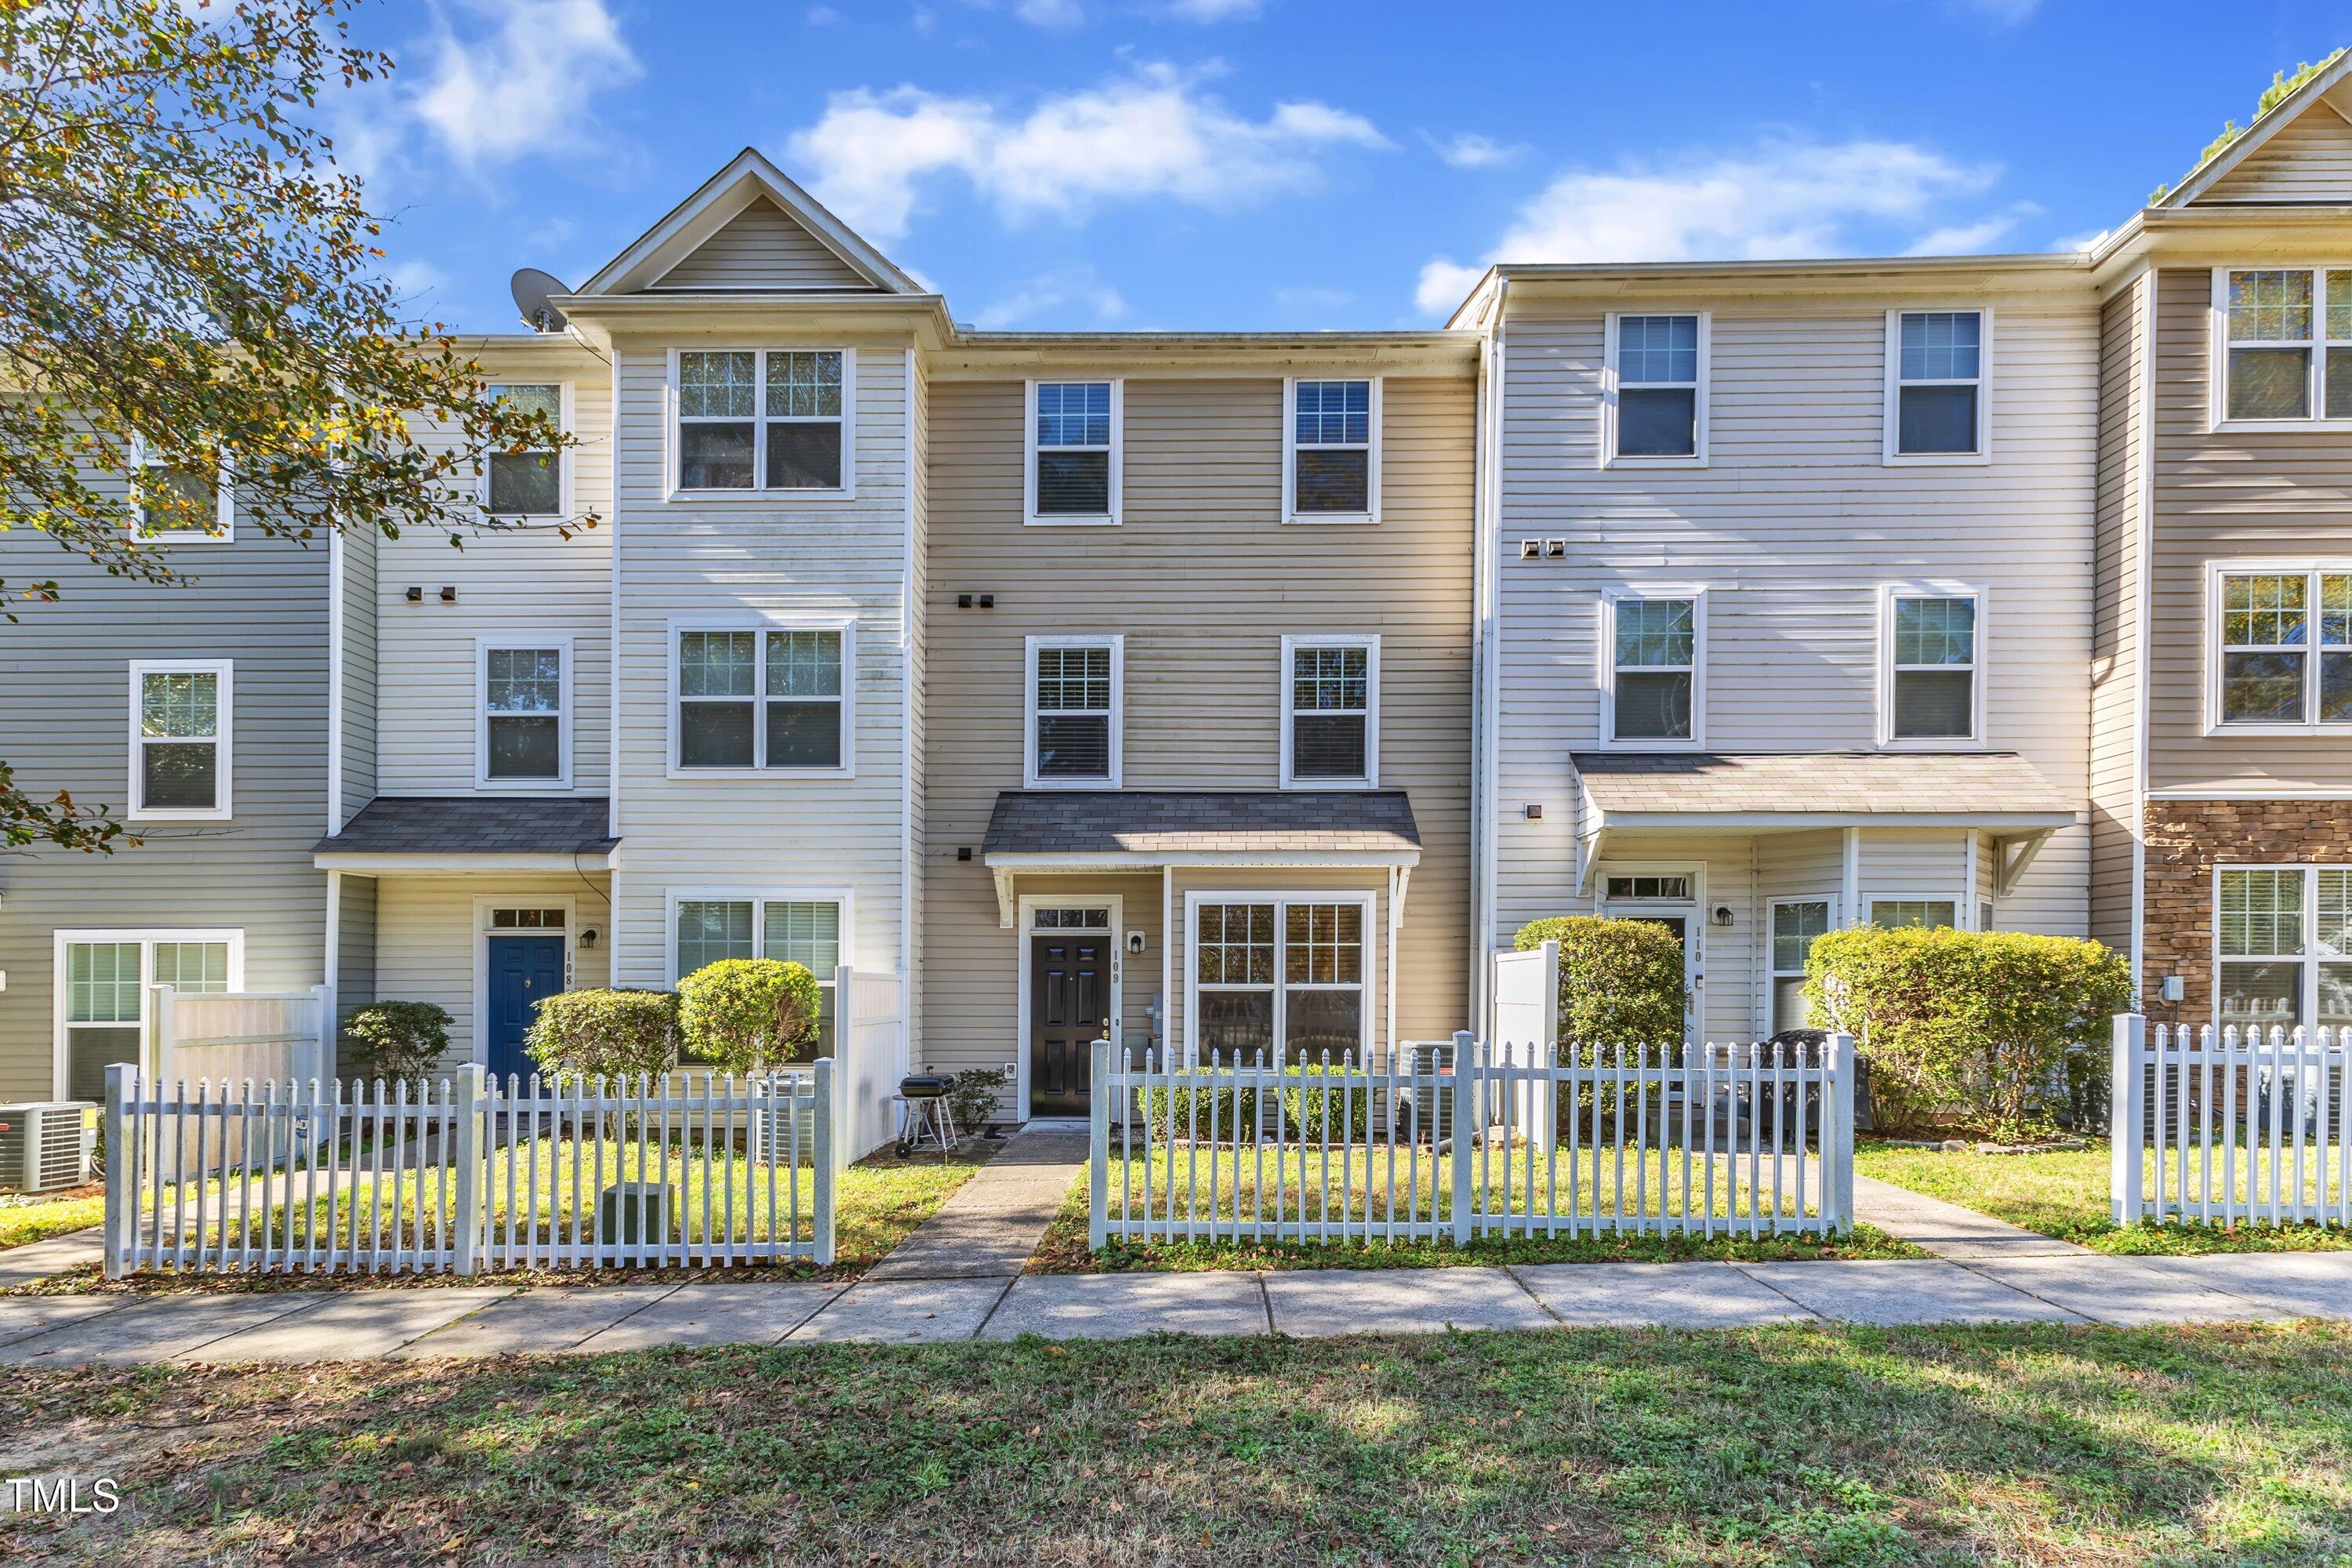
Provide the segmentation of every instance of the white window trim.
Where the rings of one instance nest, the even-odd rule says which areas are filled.
[[[1122,788],[1123,773],[1124,689],[1124,634],[1029,636],[1024,641],[1024,786],[1030,789],[1103,790]],[[1038,723],[1037,688],[1039,650],[1046,648],[1109,648],[1111,657],[1111,684],[1108,735],[1109,766],[1107,778],[1041,777],[1037,768]]]
[[[573,786],[573,638],[572,634],[519,634],[476,638],[475,699],[476,719],[476,788],[488,791],[570,791]],[[559,774],[552,778],[493,779],[489,773],[491,716],[488,707],[487,662],[490,651],[558,649],[561,657],[559,730]]]
[[[1384,994],[1377,990],[1380,942],[1376,929],[1377,894],[1371,891],[1295,889],[1282,891],[1198,889],[1185,892],[1183,939],[1184,995],[1184,1052],[1188,1064],[1200,1061],[1199,1028],[1201,981],[1194,950],[1198,938],[1197,910],[1202,904],[1274,904],[1276,949],[1273,991],[1274,1038],[1287,1062],[1286,1032],[1286,908],[1301,904],[1353,905],[1361,910],[1362,972],[1358,986],[1364,1001],[1360,1013],[1359,1060],[1369,1063],[1374,1031],[1374,1015]],[[1256,989],[1250,986],[1219,986],[1213,989]],[[1322,989],[1351,988],[1327,984]]]
[[[1708,467],[1711,366],[1711,311],[1663,308],[1608,313],[1604,331],[1602,426],[1599,466],[1604,468],[1702,468]],[[1622,456],[1618,452],[1621,382],[1619,365],[1620,323],[1624,317],[1650,317],[1696,316],[1697,324],[1696,394],[1694,454],[1687,456]],[[1643,388],[1676,388],[1684,383],[1643,383]]]
[[[1601,750],[1633,752],[1705,750],[1706,742],[1707,588],[1692,584],[1631,584],[1603,590],[1601,596],[1600,636],[1595,668],[1600,682],[1598,744]],[[1693,601],[1692,733],[1688,739],[1650,738],[1618,738],[1615,733],[1616,700],[1615,631],[1619,606],[1622,603],[1685,599]]]
[[[1287,376],[1284,383],[1282,506],[1282,521],[1286,524],[1318,525],[1376,524],[1381,521],[1383,405],[1383,376],[1335,373],[1328,375]],[[1301,512],[1297,510],[1295,489],[1297,445],[1297,402],[1298,383],[1302,380],[1318,382],[1363,380],[1369,383],[1368,411],[1368,510],[1355,513]]]
[[[855,349],[840,343],[773,343],[754,347],[735,343],[668,349],[665,394],[666,447],[664,482],[666,501],[779,504],[805,500],[844,501],[856,499],[856,462],[857,414]],[[766,468],[765,354],[778,353],[835,353],[842,357],[842,484],[835,489],[761,489]],[[680,353],[749,353],[761,356],[754,369],[759,395],[754,421],[754,483],[750,489],[687,487],[680,483],[682,447],[679,381]]]
[[[846,886],[782,887],[684,886],[664,889],[663,966],[666,985],[673,990],[681,977],[677,968],[677,913],[680,903],[691,901],[751,902],[754,954],[764,955],[764,908],[772,903],[834,903],[839,907],[839,965],[854,969],[855,889]],[[827,973],[817,976],[822,985],[833,986],[836,976]]]
[[[141,506],[142,476],[147,468],[166,466],[150,455],[143,440],[134,437],[130,446],[131,518],[128,528],[133,537],[145,543],[227,544],[234,542],[236,508],[231,467],[224,456],[215,479],[215,527],[211,531],[180,529],[146,532],[140,527],[138,515]]]
[[[1368,790],[1379,788],[1380,638],[1377,635],[1298,634],[1281,637],[1281,721],[1279,787],[1286,789],[1326,790]],[[1360,648],[1366,650],[1367,702],[1366,706],[1365,773],[1361,779],[1300,778],[1294,774],[1294,722],[1297,715],[1293,660],[1297,649],[1322,647]]]
[[[68,1099],[69,1074],[68,951],[74,944],[135,942],[141,943],[140,1014],[137,1026],[142,1032],[142,1061],[152,1066],[153,1042],[149,1034],[154,946],[161,942],[224,942],[228,948],[228,990],[244,991],[245,934],[243,928],[59,929],[53,932],[53,1098]]]
[[[2213,270],[2209,331],[2209,429],[2215,433],[2271,431],[2352,430],[2352,418],[2329,418],[2325,416],[2326,363],[2328,349],[2325,314],[2326,274],[2352,268],[2269,263],[2255,261],[2216,267]],[[2306,396],[2311,414],[2302,418],[2231,418],[2228,414],[2227,381],[2229,362],[2228,282],[2231,272],[2239,271],[2303,271],[2314,275],[2313,338],[2302,341],[2277,341],[2260,345],[2277,348],[2308,346],[2312,351],[2306,373]]]
[[[2352,559],[2305,558],[2292,560],[2244,560],[2208,561],[2205,572],[2206,624],[2203,654],[2205,667],[2203,734],[2219,737],[2312,737],[2352,734],[2352,721],[2322,722],[2317,717],[2320,689],[2318,663],[2318,576],[2352,574]],[[2224,577],[2239,575],[2298,575],[2305,577],[2310,636],[2302,650],[2305,658],[2305,721],[2294,723],[2242,723],[2223,721]]]
[[[2340,861],[2218,862],[2213,863],[2210,903],[2211,936],[2209,947],[2210,1003],[2208,1018],[2217,1028],[2221,1026],[2221,963],[2228,963],[2295,962],[2301,968],[2298,1016],[2311,1026],[2318,1016],[2318,971],[2322,962],[2346,962],[2323,956],[2317,950],[2317,872],[2324,870],[2352,870],[2352,863]],[[2301,873],[2304,949],[2300,954],[2225,955],[2222,951],[2221,910],[2222,873],[2242,871],[2294,871]]]
[[[852,616],[777,616],[760,617],[679,617],[667,621],[667,731],[666,777],[677,780],[839,780],[856,777],[857,747],[856,668],[857,621]],[[829,631],[841,633],[842,664],[842,763],[837,767],[683,767],[678,763],[680,731],[678,644],[682,634],[692,632]],[[764,756],[766,660],[764,637],[757,648],[755,690],[750,700],[755,704],[755,744]]]
[[[1948,752],[1981,750],[1986,747],[1990,652],[1990,593],[1983,584],[1900,583],[1881,584],[1879,597],[1877,668],[1877,743],[1881,750],[1903,752]],[[1971,692],[1970,734],[1964,737],[1897,738],[1895,733],[1895,617],[1897,602],[1906,599],[1972,599],[1975,606]]]
[[[1827,907],[1826,935],[1841,929],[1839,893],[1832,891],[1773,895],[1767,899],[1762,936],[1764,984],[1763,1009],[1759,1038],[1768,1037],[1778,1030],[1774,999],[1779,981],[1803,977],[1804,970],[1786,971],[1777,968],[1776,932],[1777,910],[1784,906],[1821,903]]]
[[[563,989],[577,987],[577,945],[580,922],[576,897],[567,894],[524,893],[495,896],[477,895],[473,900],[473,1020],[467,1061],[488,1068],[488,1026],[491,1014],[488,992],[490,942],[499,938],[562,937],[563,948]],[[560,908],[565,911],[564,928],[559,932],[539,928],[491,929],[492,913],[497,910]]]
[[[1991,438],[1995,333],[1994,313],[1990,305],[1958,303],[1935,305],[1914,305],[1890,309],[1885,315],[1884,393],[1882,413],[1882,456],[1884,465],[1911,467],[1984,466],[1992,462]],[[1906,314],[1974,313],[1979,317],[1979,360],[1977,378],[1928,379],[1906,384],[1923,385],[1974,385],[1978,388],[1976,450],[1967,453],[1903,453],[1899,451],[1899,390],[1906,384],[1901,377],[1901,320]]]
[[[574,509],[573,447],[567,445],[558,448],[559,492],[557,510],[551,513],[491,512],[489,509],[489,454],[484,453],[477,489],[476,501],[487,519],[500,519],[518,523],[569,517]],[[568,434],[575,428],[573,384],[570,379],[558,377],[517,377],[485,383],[491,385],[539,386],[552,385],[559,389],[559,419],[562,431]]]
[[[1972,913],[1969,906],[1977,896],[1973,891],[1966,900],[1948,891],[1893,890],[1870,892],[1860,899],[1864,925],[1874,925],[1874,912],[1878,904],[1909,902],[1952,905],[1953,923],[1948,927],[1924,928],[1965,931],[1969,929],[1966,922]]]
[[[1018,958],[1014,1051],[1016,1116],[1022,1121],[1029,1120],[1032,1086],[1032,1003],[1034,938],[1052,933],[1034,925],[1037,910],[1047,908],[1099,909],[1108,910],[1108,927],[1101,931],[1109,958],[1109,1039],[1115,1047],[1123,1044],[1125,929],[1124,895],[1081,894],[1069,896],[1033,893],[1020,895],[1017,900]]]
[[[1118,526],[1123,521],[1123,426],[1124,378],[1117,377],[1030,378],[1024,384],[1024,525],[1046,527],[1068,526],[1084,527]],[[1040,514],[1037,505],[1038,429],[1037,394],[1041,382],[1052,384],[1083,384],[1108,380],[1110,402],[1109,466],[1108,476],[1109,511],[1103,514]],[[1089,447],[1055,447],[1058,450],[1093,450]]]
[[[233,660],[131,660],[129,665],[129,747],[126,821],[225,821],[232,818],[233,752]],[[216,751],[216,804],[211,808],[148,808],[143,803],[142,713],[143,679],[150,674],[210,673],[217,677],[217,732],[214,740]]]

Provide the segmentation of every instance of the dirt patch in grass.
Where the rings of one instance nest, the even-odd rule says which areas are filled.
[[[1321,1341],[1152,1339],[1110,1343],[740,1349],[436,1364],[0,1373],[0,1447],[11,1471],[113,1476],[127,1502],[117,1514],[68,1519],[0,1514],[0,1560],[42,1563],[464,1562],[1069,1564],[1837,1563],[2328,1563],[2352,1549],[2352,1341],[2329,1326],[2116,1330],[2037,1325],[1892,1331],[1807,1326],[1706,1333],[1591,1331]]]

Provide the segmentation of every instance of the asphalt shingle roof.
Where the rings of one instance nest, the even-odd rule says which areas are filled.
[[[983,854],[1128,854],[1326,852],[1393,856],[1401,861],[1417,858],[1420,840],[1407,794],[1402,791],[1043,791],[1000,792],[984,840]]]
[[[1783,813],[1869,815],[2061,814],[2076,808],[2017,752],[1832,752],[1761,754],[1579,752],[1570,755],[1590,800],[1603,814]]]
[[[608,833],[608,800],[603,796],[545,797],[475,795],[439,797],[381,797],[368,803],[338,834],[320,840],[314,852],[382,854],[604,854],[619,842]]]

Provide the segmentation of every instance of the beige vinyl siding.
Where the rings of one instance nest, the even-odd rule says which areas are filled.
[[[1498,931],[1565,910],[1573,892],[1578,795],[1567,753],[1599,744],[1599,612],[1603,591],[1634,585],[1704,586],[1707,601],[1704,742],[1717,752],[1871,748],[1876,745],[1880,586],[1892,583],[1969,584],[1986,589],[1987,743],[2021,752],[2063,793],[2085,794],[2098,330],[2090,300],[1942,287],[1929,305],[1984,305],[1993,309],[1990,464],[1893,468],[1881,461],[1887,306],[1923,303],[1894,297],[1722,304],[1712,310],[1709,463],[1705,468],[1602,468],[1598,466],[1604,311],[1596,305],[1523,296],[1507,321],[1502,482]],[[2087,831],[2064,829],[2028,873],[2048,907],[2086,920]],[[1521,560],[1519,540],[1564,537],[1566,559]],[[1676,298],[1656,308],[1690,310],[1710,302]]]
[[[2147,451],[2144,421],[2147,374],[2140,351],[2156,284],[2153,273],[2143,273],[2105,304],[2101,316],[2100,420],[2093,607],[2090,782],[2091,827],[2090,931],[2109,945],[2129,952],[2134,928],[2136,845],[2142,829],[2138,796],[2138,687],[2146,633],[2140,596],[2146,500],[2142,478]]]
[[[343,616],[340,730],[341,766],[333,826],[338,828],[377,794],[379,717],[379,558],[383,542],[374,531],[352,531],[338,537],[342,579],[339,588]]]
[[[1398,1011],[1403,1034],[1444,1036],[1462,1026],[1467,1004],[1472,448],[1475,392],[1471,379],[1391,375],[1385,381],[1381,523],[1350,526],[1281,523],[1283,387],[1280,374],[1153,379],[1143,362],[1054,371],[1072,378],[1125,374],[1124,523],[1117,527],[1024,527],[1022,380],[940,379],[931,386],[925,889],[929,1008],[922,1058],[946,1066],[1001,1063],[1003,1040],[1015,1037],[1012,934],[997,931],[993,888],[979,850],[997,791],[1023,787],[1024,637],[1039,634],[1118,633],[1125,640],[1124,785],[1129,789],[1274,789],[1279,784],[1280,640],[1285,633],[1363,633],[1381,637],[1380,784],[1409,791],[1424,845],[1407,905]],[[1145,958],[1148,984],[1129,981],[1129,1007],[1159,983],[1157,949]],[[1306,873],[1255,870],[1247,885],[1276,889]],[[958,593],[993,594],[994,609],[957,609]]]
[[[2149,787],[2153,790],[2251,787],[2278,790],[2352,788],[2352,743],[2342,731],[2289,737],[2205,734],[2208,642],[2205,578],[2209,561],[2237,559],[2294,561],[2352,558],[2352,474],[2347,468],[2347,437],[2339,430],[2211,432],[2209,398],[2210,269],[2168,267],[2158,276],[2154,539],[2152,548],[2149,649]]]
[[[651,286],[654,290],[869,290],[873,286],[775,203],[759,196]]]
[[[382,998],[436,1003],[451,1014],[447,1063],[454,1065],[478,1059],[476,1028],[480,928],[476,910],[478,899],[525,908],[570,900],[573,907],[570,989],[589,988],[608,984],[605,943],[584,949],[576,943],[579,927],[607,924],[607,906],[593,879],[560,875],[506,875],[440,878],[385,877],[376,881],[377,989]]]
[[[562,537],[550,521],[469,531],[457,550],[438,531],[415,532],[377,546],[373,605],[378,637],[376,794],[411,795],[472,793],[477,781],[477,638],[492,637],[525,645],[536,635],[568,636],[572,640],[572,792],[593,795],[607,786],[612,490],[611,382],[604,363],[565,341],[487,350],[479,356],[492,382],[565,381],[570,384],[572,426],[580,442],[571,454],[572,517],[593,512],[603,522]],[[457,589],[456,603],[441,601],[444,586]],[[412,585],[423,591],[418,603],[405,598]]]
[[[2352,125],[2325,102],[2314,102],[2195,200],[2200,205],[2242,203],[2352,203]]]
[[[912,774],[907,783],[908,817],[904,825],[908,908],[906,911],[908,952],[919,954],[926,951],[928,900],[924,895],[923,851],[928,795],[928,668],[929,541],[929,432],[930,383],[921,360],[909,350],[912,381],[910,400],[911,449],[917,456],[908,478],[909,538],[907,542],[905,587],[901,608],[906,660],[908,727],[907,765]],[[922,1037],[925,1005],[923,964],[908,964],[906,996],[906,1045],[910,1056]]]
[[[667,500],[666,342],[625,337],[617,341],[617,521],[624,542],[619,602],[621,652],[621,865],[614,877],[616,973],[625,985],[664,984],[671,949],[664,893],[671,889],[847,889],[854,895],[854,922],[844,934],[844,961],[881,971],[900,968],[903,727],[907,721],[901,594],[905,568],[906,362],[903,342],[871,342],[856,348],[855,499],[795,498],[784,493]],[[800,616],[856,620],[855,776],[669,777],[669,623]],[[730,337],[727,347],[807,346],[808,339]]]

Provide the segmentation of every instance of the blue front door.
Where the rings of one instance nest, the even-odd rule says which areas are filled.
[[[524,1051],[524,1037],[541,1001],[564,988],[564,942],[561,936],[490,936],[489,943],[486,1061],[489,1075],[502,1080],[509,1075],[527,1077],[535,1068]]]

